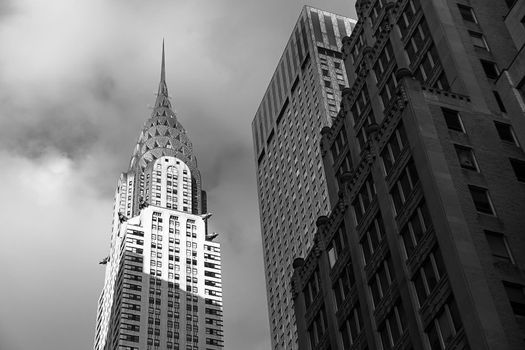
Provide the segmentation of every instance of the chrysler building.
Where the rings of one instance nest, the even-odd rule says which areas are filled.
[[[175,349],[188,350],[207,349],[214,350],[223,348],[223,319],[220,244],[214,241],[217,235],[208,232],[208,220],[211,214],[207,212],[206,194],[201,187],[201,177],[191,142],[173,110],[169,99],[166,81],[164,49],[163,45],[162,53],[161,76],[157,96],[151,117],[145,122],[132,155],[128,170],[120,175],[115,196],[109,255],[100,262],[106,265],[105,281],[98,303],[94,350],[134,350]]]

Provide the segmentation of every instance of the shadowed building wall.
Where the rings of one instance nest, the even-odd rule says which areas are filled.
[[[328,216],[318,218],[313,249],[295,261],[292,288],[301,349],[523,349],[525,335],[524,252],[525,156],[522,147],[525,141],[524,65],[525,7],[523,1],[439,0],[377,0],[356,2],[359,20],[351,36],[344,39],[343,52],[350,88],[344,90],[342,108],[333,124],[322,131],[321,147],[332,209]],[[341,161],[349,152],[353,165],[351,171],[338,175]]]

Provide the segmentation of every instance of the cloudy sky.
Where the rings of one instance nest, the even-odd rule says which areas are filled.
[[[94,333],[96,306],[104,276],[104,268],[97,262],[108,253],[113,191],[120,172],[126,170],[133,147],[143,123],[149,116],[159,78],[161,40],[166,39],[167,80],[173,104],[194,145],[209,198],[209,209],[214,212],[211,229],[221,233],[223,261],[226,350],[266,349],[270,346],[250,123],[303,4],[300,0],[51,0],[0,0],[0,220],[0,265],[2,269],[0,293],[0,350],[40,349],[45,350],[91,349]],[[352,0],[317,0],[308,4],[345,15],[356,16]]]

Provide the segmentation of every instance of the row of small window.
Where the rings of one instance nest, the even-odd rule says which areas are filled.
[[[427,337],[428,344],[432,350],[445,350],[457,334],[463,327],[455,301],[451,296],[446,303],[439,310],[434,319],[431,320],[425,330]],[[385,350],[393,349],[406,330],[406,318],[403,308],[399,302],[390,311],[383,322],[378,327],[378,332],[380,336],[382,348]],[[350,312],[347,318],[340,329],[341,336],[343,345],[345,349],[349,349],[355,342],[363,330],[363,323],[359,305],[356,305]]]
[[[458,111],[447,108],[442,108],[442,112],[448,129],[463,133],[466,133],[466,131],[461,117]],[[512,125],[497,121],[494,121],[495,128],[501,140],[516,145],[514,146],[520,147],[520,145],[513,130]]]

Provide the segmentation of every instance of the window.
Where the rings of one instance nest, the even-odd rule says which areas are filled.
[[[383,350],[388,350],[393,349],[404,332],[406,322],[404,314],[402,307],[399,304],[394,307],[386,317],[383,323],[379,325],[378,329],[381,339]]]
[[[454,146],[455,148],[460,165],[462,168],[470,170],[479,171],[472,149],[468,147],[455,144]]]
[[[366,181],[362,186],[356,198],[352,204],[353,205],[356,221],[356,223],[359,223],[370,204],[374,199],[376,194],[376,190],[371,176],[369,176]]]
[[[524,287],[523,285],[506,281],[503,281],[504,287],[506,292],[513,311],[516,317],[520,319],[525,320],[525,298]]]
[[[419,8],[419,1],[414,0],[410,0],[401,15],[397,23],[401,33],[401,35],[403,38],[406,34],[411,23],[412,23],[416,13]]]
[[[497,232],[485,230],[485,235],[494,259],[498,261],[501,261],[514,264],[514,260],[511,253],[509,245],[504,234]]]
[[[348,316],[340,329],[341,337],[342,335],[343,345],[345,349],[350,349],[352,344],[353,344],[360,334],[363,327],[362,319],[359,304],[353,309],[351,310]]]
[[[329,258],[330,267],[333,267],[336,263],[338,259],[346,245],[345,233],[344,224],[342,224],[334,235],[334,236],[327,249],[328,253],[328,260]]]
[[[458,111],[446,108],[441,108],[447,125],[448,129],[465,133],[465,130],[460,116]]]
[[[513,7],[517,0],[505,0],[506,3],[509,9],[511,9]]]
[[[525,161],[511,158],[509,158],[509,160],[511,164],[518,181],[523,182],[525,182]]]
[[[422,306],[433,291],[439,282],[445,275],[445,270],[441,254],[438,247],[432,252],[430,253],[414,276],[412,280],[418,299],[420,307]]]
[[[476,32],[472,31],[468,31],[471,38],[472,42],[475,48],[476,47],[481,48],[485,50],[489,51],[488,45],[483,35],[483,34]]]
[[[385,174],[388,174],[392,168],[397,158],[401,152],[408,144],[408,143],[404,128],[402,124],[399,124],[392,136],[383,150],[381,156],[385,170]]]
[[[522,99],[524,99],[525,101],[525,77],[523,77],[520,82],[519,82],[517,86],[517,90],[520,92]],[[525,28],[525,15],[522,19],[522,23],[524,26]]]
[[[410,218],[408,222],[403,228],[400,233],[402,237],[405,250],[406,258],[410,257],[418,245],[425,234],[429,229],[432,225],[431,219],[425,202],[421,202],[414,212]]]
[[[458,4],[458,6],[462,19],[469,22],[478,23],[476,17],[472,8],[468,6],[464,5]]]
[[[367,229],[360,243],[362,248],[364,260],[366,265],[370,261],[371,257],[378,248],[382,241],[384,236],[384,227],[382,219],[380,214],[378,214],[371,223]]]
[[[416,169],[414,165],[413,161],[410,161],[401,173],[398,179],[394,184],[390,192],[393,205],[396,213],[399,214],[402,208],[409,198],[410,195],[419,181]]]
[[[387,258],[382,261],[376,272],[372,277],[369,283],[369,286],[375,308],[379,303],[385,296],[388,290],[394,279],[393,272],[391,257],[387,255]]]
[[[519,144],[512,127],[510,124],[503,123],[495,121],[494,123],[497,130],[499,136],[502,141],[508,142],[513,144],[519,147]]]
[[[341,130],[335,139],[331,149],[332,156],[334,161],[338,159],[339,155],[341,154],[344,149],[345,146],[348,142],[345,128],[342,128]]]
[[[405,50],[409,59],[411,63],[417,60],[416,58],[425,44],[427,40],[430,36],[430,31],[426,22],[424,19],[422,19],[413,34],[408,41],[405,47]]]
[[[353,271],[353,267],[350,262],[343,270],[340,276],[334,285],[333,289],[336,301],[337,309],[339,310],[348,296],[355,282],[354,272]]]
[[[389,77],[385,84],[380,93],[383,110],[387,108],[395,93],[398,85],[398,82],[394,72],[397,71],[397,66],[395,66],[392,71],[392,72]]]
[[[388,66],[389,62],[391,62],[394,56],[393,55],[393,50],[390,41],[388,41],[385,47],[382,52],[378,58],[376,63],[373,68],[376,76],[376,81],[378,82],[382,80],[383,74],[386,70]]]
[[[486,214],[495,215],[495,212],[489,196],[488,190],[477,186],[469,185],[469,189],[475,206],[478,212]]]
[[[422,83],[426,83],[431,76],[435,66],[439,63],[439,60],[436,49],[433,44],[427,51],[424,55],[422,60],[420,64],[415,68],[414,77]]]
[[[480,59],[482,66],[487,78],[496,80],[499,76],[499,71],[495,63],[487,60]]]
[[[319,274],[317,270],[315,270],[313,274],[304,289],[305,303],[307,308],[308,307],[309,307],[317,295],[319,291]]]
[[[502,113],[507,113],[505,106],[501,98],[501,97],[497,91],[493,90],[493,94],[495,98],[499,108]]]
[[[322,307],[316,316],[313,320],[308,330],[310,340],[311,348],[314,349],[316,348],[323,336],[327,328],[327,322],[326,315],[324,307]]]
[[[448,302],[442,306],[437,315],[430,323],[430,324],[425,331],[427,335],[431,350],[445,350],[457,333],[463,326],[459,314],[455,300],[450,298]]]

